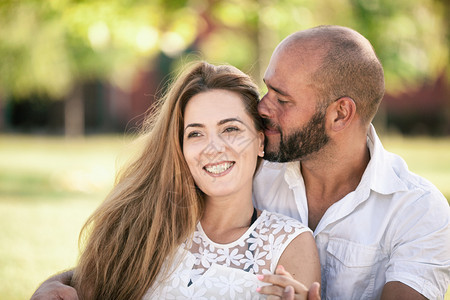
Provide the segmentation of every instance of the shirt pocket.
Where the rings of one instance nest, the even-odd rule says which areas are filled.
[[[381,250],[377,247],[369,246],[348,241],[341,239],[330,239],[327,248],[327,255],[324,275],[326,276],[325,290],[322,292],[326,295],[326,299],[374,299],[375,277],[377,272],[378,262],[381,256]]]

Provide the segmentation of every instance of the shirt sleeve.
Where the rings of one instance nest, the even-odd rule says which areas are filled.
[[[399,281],[411,287],[429,299],[443,299],[450,281],[450,209],[446,200],[440,193],[429,192],[399,211],[395,221],[389,230],[392,234],[390,257],[387,267],[386,276],[386,282]]]

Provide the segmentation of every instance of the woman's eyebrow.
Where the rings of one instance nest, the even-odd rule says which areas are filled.
[[[185,130],[190,127],[194,127],[201,128],[205,127],[203,124],[199,123],[191,123],[187,125],[184,130]]]
[[[222,125],[229,122],[233,122],[235,121],[244,124],[240,119],[236,118],[228,118],[226,119],[221,120],[216,124],[221,125]],[[198,123],[191,123],[187,125],[184,130],[191,127],[198,128],[204,128],[205,126],[204,124]]]
[[[236,121],[240,123],[244,124],[240,119],[236,118],[226,118],[228,119],[224,119],[218,122],[218,125],[222,125],[228,122],[231,122]]]

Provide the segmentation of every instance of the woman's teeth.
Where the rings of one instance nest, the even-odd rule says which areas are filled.
[[[204,167],[206,171],[207,171],[214,174],[219,174],[225,171],[230,168],[230,167],[234,165],[234,162],[229,162],[225,163],[211,166],[206,166]]]

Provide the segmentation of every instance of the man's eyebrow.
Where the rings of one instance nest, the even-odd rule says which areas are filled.
[[[286,97],[290,97],[290,95],[286,92],[285,92],[278,88],[276,88],[273,86],[269,84],[264,80],[266,79],[263,79],[263,81],[266,85],[268,88],[273,90],[277,93],[281,95]]]
[[[218,122],[218,125],[222,125],[228,122],[231,122],[236,121],[241,123],[244,124],[240,119],[236,118],[226,118],[228,119],[224,119]]]

